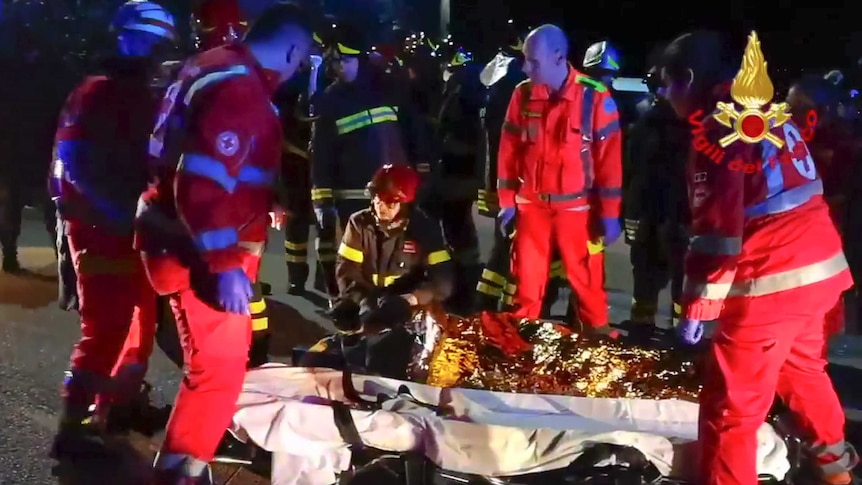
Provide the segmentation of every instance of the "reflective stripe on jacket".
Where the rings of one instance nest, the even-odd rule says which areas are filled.
[[[684,285],[684,317],[705,320],[717,319],[725,306],[740,298],[749,299],[776,295],[786,291],[835,279],[834,297],[852,284],[840,240],[822,196],[823,188],[812,159],[795,125],[790,121],[771,130],[772,139],[782,144],[780,148],[766,138],[758,144],[747,144],[739,139],[722,150],[697,151],[693,145],[687,169],[688,187],[692,218],[691,248],[686,258],[686,277]],[[720,139],[734,132],[710,118],[696,124],[695,137],[702,137],[696,147],[718,147]]]
[[[514,207],[516,194],[527,200],[565,203],[572,206],[593,206],[601,217],[619,217],[621,202],[622,164],[622,137],[616,105],[606,87],[570,67],[568,78],[556,100],[552,99],[546,86],[534,86],[527,80],[513,93],[503,127],[498,158],[497,187],[501,208]]]

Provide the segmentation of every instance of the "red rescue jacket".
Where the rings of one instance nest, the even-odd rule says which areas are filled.
[[[242,45],[231,45],[210,50],[192,57],[185,65],[175,83],[168,88],[150,142],[150,151],[157,180],[143,196],[138,218],[137,245],[144,252],[157,254],[177,250],[177,241],[183,239],[192,244],[212,273],[244,267],[248,255],[261,256],[267,235],[268,215],[275,197],[274,187],[280,164],[282,135],[277,111],[270,101],[274,90],[263,69]],[[146,223],[153,220],[160,220],[165,223]]]
[[[687,167],[688,187],[692,218],[692,236],[690,249],[685,262],[684,317],[702,320],[713,320],[719,317],[724,309],[746,304],[761,298],[770,298],[771,304],[779,304],[783,292],[818,283],[827,284],[822,290],[836,295],[853,285],[840,241],[823,198],[823,183],[797,127],[790,121],[771,130],[772,135],[785,142],[780,149],[766,139],[754,145],[737,140],[722,151],[703,147],[718,147],[718,140],[732,132],[709,115],[696,135],[698,148],[692,147]],[[787,305],[795,305],[790,291]]]
[[[500,208],[514,208],[517,198],[520,203],[541,201],[564,204],[568,207],[592,206],[594,212],[605,219],[620,216],[622,172],[622,137],[616,104],[605,86],[583,75],[570,66],[568,77],[557,99],[552,100],[546,86],[535,86],[529,81],[522,82],[512,95],[503,127],[498,156],[497,181]]]
[[[61,113],[55,137],[54,150],[48,184],[49,193],[58,205],[62,217],[70,222],[99,226],[131,235],[138,195],[146,188],[148,178],[147,145],[158,100],[150,86],[147,66],[138,60],[117,59],[106,65],[107,74],[88,76],[69,95]]]

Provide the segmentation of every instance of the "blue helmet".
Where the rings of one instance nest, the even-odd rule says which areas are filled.
[[[123,4],[116,13],[111,23],[111,29],[117,36],[121,55],[139,57],[150,56],[155,46],[167,42],[174,43],[177,39],[176,25],[173,15],[164,8],[156,3],[144,0],[130,0]]]
[[[583,63],[583,68],[600,69],[615,73],[620,70],[619,58],[619,54],[616,48],[606,41],[603,41],[592,44],[586,51]]]

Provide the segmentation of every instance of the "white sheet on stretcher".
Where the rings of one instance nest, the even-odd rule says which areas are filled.
[[[684,478],[691,477],[693,442],[696,438],[698,405],[677,400],[610,399],[503,393],[465,389],[445,389],[384,378],[355,375],[353,384],[364,398],[375,400],[379,394],[395,395],[401,385],[407,386],[416,400],[448,409],[448,417],[441,417],[407,397],[389,401],[382,411],[351,411],[362,441],[370,447],[397,452],[422,449],[428,458],[443,469],[486,476],[505,476],[554,470],[568,465],[594,442],[631,446],[641,451],[663,475]],[[336,474],[347,469],[350,463],[350,451],[337,430],[328,400],[345,401],[341,381],[341,372],[325,369],[297,368],[275,364],[248,372],[234,419],[234,429],[240,438],[249,439],[273,454],[273,485],[324,485],[336,482]],[[758,473],[782,479],[790,468],[785,444],[770,425],[764,424],[758,432]]]

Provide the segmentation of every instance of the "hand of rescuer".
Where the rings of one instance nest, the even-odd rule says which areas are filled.
[[[363,333],[378,333],[385,329],[390,329],[403,324],[410,320],[412,316],[412,310],[410,304],[407,299],[399,295],[384,295],[378,299],[376,307],[359,315],[362,323]]]
[[[700,342],[704,333],[704,323],[699,320],[691,319],[685,318],[687,319],[682,319],[676,329],[677,335],[682,342],[688,345],[694,345]]]
[[[500,222],[500,230],[503,237],[506,238],[510,237],[513,231],[513,223],[516,213],[515,208],[503,208],[498,215]]]
[[[329,204],[315,207],[314,211],[319,228],[334,228],[337,221],[337,211],[334,205]]]
[[[253,295],[252,285],[248,277],[242,269],[232,269],[217,274],[217,294],[218,302],[225,312],[243,315],[249,314],[249,304]]]
[[[606,247],[612,244],[620,237],[621,233],[621,227],[620,222],[618,218],[602,218],[602,223],[604,230],[604,243]]]

